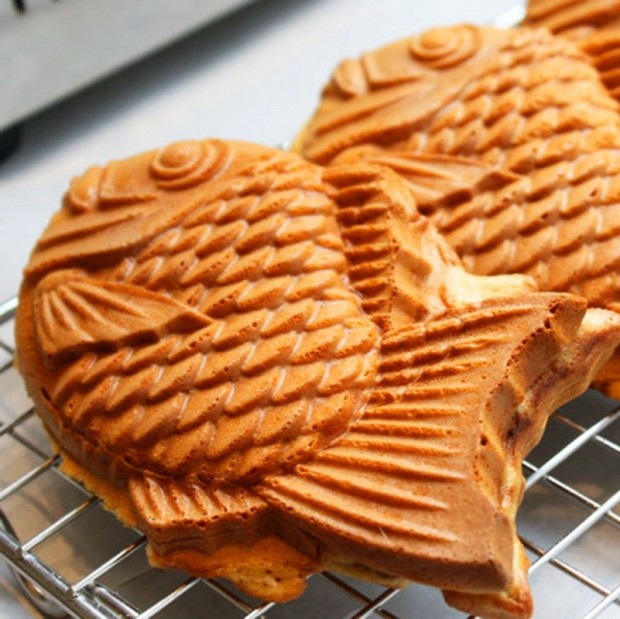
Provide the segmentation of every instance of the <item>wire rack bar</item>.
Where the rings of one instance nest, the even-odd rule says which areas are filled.
[[[549,560],[549,563],[563,572],[591,589],[602,596],[606,596],[610,594],[610,590],[571,565],[556,557]],[[522,537],[520,539],[526,548],[539,556],[544,555],[545,550],[536,544]],[[615,602],[620,604],[620,599]]]
[[[612,591],[602,600],[587,613],[582,619],[594,619],[599,616],[608,608],[614,603],[620,603],[620,585],[619,585]]]
[[[145,611],[138,615],[138,619],[149,619],[175,601],[201,581],[199,578],[189,577],[174,590],[169,594],[161,599],[155,604]]]
[[[601,507],[600,503],[588,497],[575,488],[552,476],[548,476],[543,479],[552,486],[568,495],[587,507],[593,510],[597,510]],[[602,516],[615,524],[620,525],[620,516],[619,516],[611,510]],[[526,468],[536,468],[525,461],[524,466]]]
[[[261,605],[249,613],[245,615],[243,619],[259,619],[264,616],[267,611],[276,606],[276,603],[270,602]]]
[[[146,541],[146,538],[143,534],[142,536],[100,565],[81,580],[71,586],[72,592],[78,592],[114,567],[141,547],[145,545]]]
[[[79,506],[68,512],[65,515],[58,519],[51,525],[30,539],[29,541],[22,544],[22,549],[27,552],[47,539],[84,513],[100,501],[96,497],[92,496]]]
[[[18,304],[18,300],[17,296],[13,296],[0,304],[0,324],[8,321],[14,317]],[[3,347],[7,345],[3,343]]]
[[[134,619],[139,616],[139,611],[133,606],[121,598],[107,587],[100,584],[87,586],[88,592],[96,605],[105,608],[106,612],[110,613],[114,617],[121,617],[124,619]]]
[[[324,572],[320,575],[338,588],[346,592],[355,599],[367,605],[373,601],[370,598],[335,575],[329,572]],[[398,619],[395,615],[383,609],[378,609],[376,613],[387,619]]]
[[[56,455],[51,457],[50,457],[42,463],[0,491],[0,502],[4,500],[9,496],[22,488],[39,476],[54,466],[58,464],[60,460],[60,456]]]
[[[592,441],[597,443],[617,454],[620,454],[620,445],[598,434],[591,437]],[[580,432],[586,432],[587,430],[585,427],[570,419],[560,414],[557,414],[553,417],[566,425]],[[620,410],[618,409],[610,413],[616,418],[620,414]]]
[[[614,412],[587,429],[582,429],[582,433],[565,447],[559,451],[543,465],[537,468],[536,472],[529,476],[526,482],[526,489],[530,488],[534,484],[569,457],[577,450],[599,433],[620,417],[620,407]]]
[[[18,426],[33,416],[34,412],[34,408],[30,408],[30,409],[20,415],[9,422],[0,427],[0,436],[11,432]]]
[[[541,567],[551,559],[555,557],[564,550],[593,526],[608,512],[620,503],[620,489],[613,495],[561,540],[541,556],[530,568],[530,574]]]
[[[16,428],[9,433],[13,438],[39,457],[43,460],[48,458],[52,456],[41,449],[28,439],[20,434]]]
[[[88,617],[94,619],[109,619],[86,601],[79,597],[75,596],[67,582],[58,574],[34,555],[23,550],[18,540],[0,529],[0,552],[5,560],[19,573],[37,584],[56,603],[68,613],[76,617]]]
[[[400,590],[391,589],[387,589],[372,602],[355,614],[351,619],[366,619],[387,602],[398,594]]]
[[[238,608],[246,613],[252,612],[255,610],[251,606],[225,587],[216,581],[209,579],[205,579],[204,582],[207,586],[216,592]]]

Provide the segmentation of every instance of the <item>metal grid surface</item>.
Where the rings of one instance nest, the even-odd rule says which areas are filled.
[[[0,553],[16,571],[28,577],[69,615],[90,618],[210,617],[244,619],[272,618],[385,619],[457,618],[464,615],[446,607],[436,590],[416,585],[397,591],[328,573],[309,578],[307,593],[298,600],[285,604],[266,604],[248,597],[223,581],[195,579],[180,572],[151,569],[146,562],[144,535],[122,526],[101,507],[100,501],[59,471],[59,458],[53,454],[12,363],[13,314],[17,303],[11,300],[0,306],[0,518]],[[536,603],[535,618],[560,617],[564,619],[620,619],[620,406],[592,391],[561,409],[551,420],[545,437],[524,465],[528,485],[519,518],[519,529],[532,562],[531,581]]]

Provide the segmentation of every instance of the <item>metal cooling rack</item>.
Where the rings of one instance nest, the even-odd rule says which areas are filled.
[[[317,619],[428,619],[458,618],[464,615],[446,607],[437,590],[417,585],[398,591],[327,573],[310,577],[307,592],[298,600],[285,604],[267,604],[250,598],[223,581],[192,578],[180,572],[151,569],[146,562],[144,536],[119,524],[101,505],[100,501],[58,470],[60,458],[53,454],[12,363],[14,299],[0,305],[0,526],[0,551],[40,610],[52,617],[69,616],[101,619],[167,617],[235,619]],[[560,410],[551,420],[544,438],[524,465],[528,485],[519,518],[519,531],[532,561],[531,582],[536,602],[535,618],[590,619],[620,619],[620,406],[591,391]]]

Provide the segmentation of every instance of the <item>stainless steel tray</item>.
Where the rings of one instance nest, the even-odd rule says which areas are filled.
[[[286,604],[266,604],[250,598],[223,581],[195,579],[179,572],[151,569],[145,559],[145,539],[140,533],[122,526],[102,508],[100,501],[58,471],[59,458],[53,454],[12,363],[13,319],[15,299],[0,305],[0,508],[5,528],[0,527],[0,553],[18,573],[28,577],[54,604],[42,603],[43,609],[59,615],[94,618],[204,617],[256,619],[260,617],[307,619],[360,619],[365,618],[438,619],[464,616],[446,607],[438,591],[417,585],[398,591],[327,573],[310,577],[307,591],[300,599]],[[529,481],[519,518],[519,529],[532,561],[531,580],[536,602],[536,619],[567,619],[620,618],[620,407],[591,391],[560,410],[551,420],[543,442],[533,451],[523,469]]]

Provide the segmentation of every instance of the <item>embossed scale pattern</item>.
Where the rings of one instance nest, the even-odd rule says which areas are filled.
[[[369,146],[376,150],[360,151],[358,157],[390,166],[408,177],[406,157],[411,153],[420,155],[419,167],[424,166],[423,155],[429,155],[424,183],[435,186],[436,191],[422,193],[419,173],[411,180],[421,211],[431,218],[472,272],[479,274],[525,273],[534,277],[541,289],[573,292],[587,297],[594,306],[618,309],[620,246],[618,235],[620,220],[620,117],[617,104],[600,84],[598,72],[576,45],[542,30],[523,28],[504,31],[479,27],[477,54],[468,50],[460,64],[430,68],[424,58],[405,51],[428,34],[419,35],[365,55],[359,65],[366,70],[365,87],[350,92],[343,90],[340,67],[325,91],[323,102],[297,145],[302,153],[322,161],[330,158],[355,160],[355,147]],[[453,163],[432,158],[439,155],[487,165],[489,179],[495,169],[505,178],[469,187],[462,180],[460,191],[440,190],[442,180],[452,181],[449,170]],[[435,38],[461,32],[462,26],[433,32]],[[399,66],[399,82],[389,81],[395,66]],[[428,100],[432,89],[438,100],[433,107]],[[453,59],[456,53],[452,48],[445,53]],[[368,78],[368,67],[373,66],[372,79]],[[453,92],[449,84],[459,84]]]
[[[571,0],[529,0],[524,24],[532,26],[540,26],[548,28],[553,32],[571,40],[590,57],[608,91],[613,98],[620,102],[620,73],[618,69],[620,61],[620,2],[616,0],[593,0],[584,3]]]
[[[465,298],[461,299],[445,284],[452,276],[463,279],[467,276],[452,249],[415,207],[415,199],[400,178],[384,168],[356,163],[352,164],[325,168],[324,177],[331,185],[330,195],[338,205],[336,216],[344,243],[344,251],[348,264],[347,272],[351,284],[361,296],[363,309],[384,332],[409,324],[425,321],[444,314],[457,305],[468,305],[471,301],[464,285]],[[482,295],[486,298],[497,296],[488,278],[475,278],[469,282],[473,288],[484,288]],[[520,276],[509,282],[507,278],[499,295],[504,296],[510,285],[519,294],[530,289]]]
[[[246,164],[225,172],[225,181],[212,192],[202,191],[188,215],[113,266],[92,270],[99,279],[168,297],[206,317],[206,326],[186,333],[170,330],[154,342],[131,342],[107,353],[90,351],[65,368],[50,393],[53,403],[67,412],[71,423],[88,442],[97,440],[108,453],[120,454],[128,466],[176,475],[191,471],[206,480],[216,477],[232,481],[260,478],[265,472],[292,467],[303,454],[310,454],[346,430],[362,410],[361,388],[372,382],[376,365],[378,330],[362,315],[358,297],[343,284],[345,261],[330,200],[324,195],[316,169],[297,158],[268,151],[258,165]],[[106,303],[93,284],[70,282],[53,287],[43,298],[54,296],[52,319],[69,325],[72,315],[95,315]]]
[[[72,424],[87,436],[99,436],[102,445],[138,467],[174,474],[199,470],[203,476],[243,477],[292,460],[302,451],[318,447],[321,441],[344,430],[356,414],[357,397],[346,392],[367,383],[372,375],[376,330],[359,319],[346,317],[352,313],[346,303],[330,311],[333,324],[325,327],[326,320],[312,320],[321,316],[321,302],[305,303],[305,321],[296,320],[296,330],[259,329],[263,325],[249,313],[250,330],[240,321],[231,325],[218,321],[190,335],[170,335],[153,344],[139,347],[126,346],[108,355],[89,353],[65,371],[51,393],[54,403],[70,413]]]
[[[611,134],[618,125],[617,105],[600,86],[598,73],[576,46],[543,30],[529,29],[501,30],[471,26],[473,41],[465,41],[468,52],[459,57],[455,48],[462,41],[458,35],[464,27],[435,29],[366,54],[358,61],[351,61],[362,83],[355,91],[346,90],[349,79],[343,83],[343,66],[339,67],[325,90],[319,109],[294,146],[312,160],[325,164],[345,149],[358,144],[373,143],[398,149],[472,156],[526,171],[537,166],[536,156],[545,154],[544,143],[549,136],[567,135],[566,139],[579,142],[581,130],[599,130],[597,137],[583,143],[582,148],[594,149],[600,146],[601,134]],[[428,39],[434,50],[444,38],[452,44],[444,50],[446,57],[459,60],[443,66],[411,52],[412,45]],[[611,145],[617,144],[617,137],[607,135]],[[476,53],[469,51],[473,44]]]
[[[506,521],[497,522],[497,510],[511,501],[507,497],[515,489],[505,486],[506,466],[505,445],[511,422],[510,416],[501,418],[479,414],[488,408],[494,392],[513,393],[517,402],[524,397],[524,376],[505,372],[514,356],[527,355],[524,341],[533,325],[549,319],[549,306],[541,298],[525,297],[517,304],[486,299],[485,309],[452,311],[438,300],[429,276],[433,271],[444,274],[456,264],[447,249],[442,261],[415,241],[417,219],[407,192],[387,196],[376,168],[344,165],[325,170],[324,177],[333,187],[352,283],[363,296],[363,307],[383,329],[378,374],[364,414],[338,441],[318,453],[314,459],[298,465],[293,475],[269,476],[257,489],[267,502],[281,507],[295,523],[299,522],[336,548],[346,543],[348,554],[373,565],[373,553],[388,553],[395,547],[413,559],[426,561],[424,570],[434,570],[429,565],[451,549],[475,559],[460,515],[465,508],[480,524],[492,522],[502,546],[506,541]],[[381,569],[406,574],[408,569],[393,556],[382,559]],[[399,271],[403,262],[400,228],[410,234],[405,273]],[[406,294],[406,316],[396,300],[412,282],[416,294]],[[529,382],[543,370],[533,362]],[[410,210],[398,208],[399,199],[406,203]],[[498,364],[488,364],[491,354]],[[462,504],[455,496],[467,497]]]
[[[518,29],[514,31],[494,31],[493,36],[500,39],[496,45],[497,58],[478,69],[472,64],[471,79],[455,100],[441,109],[407,139],[408,148],[415,151],[439,153],[480,158],[519,173],[526,173],[546,165],[548,159],[558,159],[560,146],[565,153],[564,158],[572,159],[584,153],[591,153],[602,147],[617,147],[619,122],[616,105],[599,85],[597,73],[572,45],[541,30]],[[495,47],[491,38],[489,45]]]
[[[584,155],[575,161],[563,161],[533,172],[528,176],[508,184],[498,191],[484,191],[447,205],[439,203],[423,208],[464,261],[465,266],[473,272],[482,274],[521,273],[532,275],[543,289],[572,292],[586,296],[594,306],[612,307],[617,301],[620,284],[616,273],[620,260],[620,247],[617,240],[620,228],[620,157],[615,151],[603,151],[597,154]]]
[[[465,206],[455,208],[451,205],[434,221],[473,272],[487,274],[523,272],[532,275],[543,289],[574,292],[585,296],[595,305],[615,308],[620,288],[617,270],[620,259],[620,244],[617,240],[620,221],[620,184],[618,147],[620,143],[619,117],[615,106],[602,90],[585,62],[568,62],[564,43],[553,42],[530,50],[525,58],[519,56],[519,65],[499,75],[485,76],[463,93],[461,101],[440,113],[430,125],[423,151],[481,158],[500,165],[523,177],[497,192],[478,194]],[[496,117],[502,109],[509,110],[504,116]],[[507,82],[513,84],[509,90],[502,92]],[[418,137],[410,140],[414,148]],[[499,145],[503,154],[496,154]]]
[[[309,168],[298,160],[288,161],[285,157],[274,155],[256,169],[252,166],[239,169],[232,184],[205,197],[204,204],[199,204],[189,216],[157,238],[136,255],[125,260],[110,277],[155,290],[165,290],[209,315],[221,317],[231,313],[249,311],[296,298],[305,298],[313,287],[315,293],[325,288],[328,296],[341,283],[333,274],[344,270],[342,246],[333,221],[331,202],[322,194],[318,174],[309,175]],[[304,274],[304,282],[297,282],[295,277]]]

